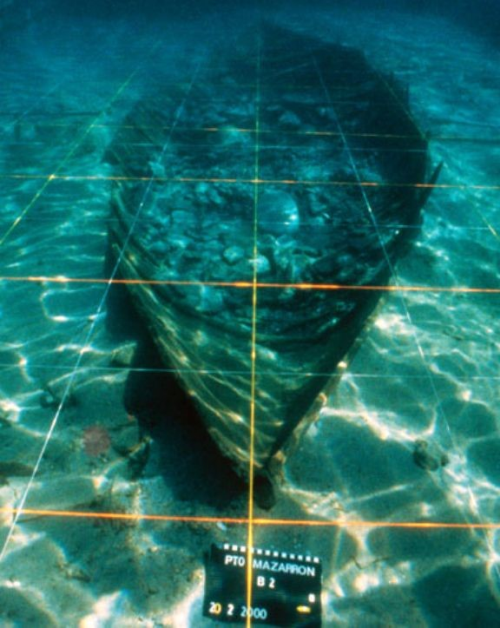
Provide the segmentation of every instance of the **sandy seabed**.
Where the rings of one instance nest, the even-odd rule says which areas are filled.
[[[107,295],[105,257],[111,170],[101,159],[119,123],[152,82],[175,80],[194,69],[215,31],[242,23],[237,14],[159,28],[144,24],[49,20],[9,36],[0,53],[2,143],[0,153],[2,187],[0,312],[0,541],[3,546],[0,575],[0,618],[3,626],[216,626],[201,615],[204,583],[203,556],[213,542],[247,543],[247,525],[230,520],[246,519],[247,495],[197,424],[191,408],[154,356],[118,289]],[[488,43],[443,20],[389,13],[334,14],[294,9],[276,16],[277,22],[363,49],[373,65],[410,84],[410,103],[416,119],[429,136],[432,161],[445,163],[438,184],[425,208],[423,227],[410,254],[398,264],[394,285],[425,288],[387,294],[325,410],[287,460],[276,506],[268,512],[256,508],[255,515],[277,523],[253,526],[255,546],[318,556],[323,560],[324,626],[494,626],[499,604],[498,542],[500,458],[498,430],[499,282],[500,119],[498,115],[500,56]],[[429,470],[414,463],[416,442],[424,440],[439,469]],[[390,527],[391,522],[456,523],[463,527]],[[81,512],[132,515],[120,518],[69,516]],[[178,517],[179,521],[140,519],[149,514]],[[292,520],[321,522],[325,525],[281,525]],[[21,503],[26,511],[17,521],[12,509]],[[64,281],[64,277],[91,279],[80,283]],[[491,528],[469,528],[467,524],[492,524]],[[59,510],[59,516],[47,516],[42,510]]]

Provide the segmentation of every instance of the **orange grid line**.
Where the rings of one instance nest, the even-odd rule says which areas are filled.
[[[262,129],[258,132],[263,135],[316,136],[339,137],[340,133],[333,131],[298,131],[279,129]],[[495,144],[500,142],[500,136],[491,136],[487,138],[453,135],[441,135],[427,134],[429,140],[434,141],[462,141]],[[171,130],[170,125],[141,125],[141,127],[132,124],[108,123],[93,124],[93,128],[126,129],[145,129],[163,131]],[[366,133],[345,133],[346,137],[374,138],[383,139],[419,139],[420,135],[396,134]],[[227,128],[211,127],[178,127],[175,129],[179,132],[209,133],[227,132]],[[37,125],[41,127],[64,127],[68,126],[68,122],[53,122],[41,123],[37,121]],[[235,127],[231,129],[231,132],[235,132],[250,134],[256,133],[254,128]],[[29,123],[27,122],[22,122],[21,125]],[[80,114],[88,116],[92,114]]]
[[[177,183],[220,183],[262,185],[284,185],[333,186],[344,187],[348,186],[382,188],[407,188],[430,189],[449,189],[500,190],[500,185],[470,184],[404,183],[398,183],[371,181],[335,181],[313,180],[275,179],[216,178],[206,177],[173,177],[135,176],[134,177],[119,175],[114,176],[88,175],[36,174],[31,175],[11,173],[0,174],[0,179],[39,180],[44,179],[50,181],[58,180],[69,181],[111,181]]]
[[[500,294],[500,287],[495,288],[460,286],[428,286],[406,285],[363,285],[333,284],[258,282],[254,285],[260,289],[285,289],[339,291],[345,290],[352,291],[408,292],[421,292],[487,294]],[[201,286],[244,289],[253,289],[254,281],[236,281],[232,282],[216,281],[163,280],[125,279],[87,278],[73,278],[61,276],[0,276],[0,281],[47,283],[115,284],[134,285],[155,285],[197,287]]]
[[[236,525],[248,525],[249,517],[228,517],[164,515],[133,513],[96,512],[29,508],[17,509],[13,507],[1,507],[0,513],[8,515],[29,515],[37,517],[55,517],[133,521],[155,521],[177,523],[202,523],[216,524],[220,523]],[[253,524],[263,526],[279,526],[283,527],[295,526],[308,527],[377,528],[430,529],[488,529],[495,530],[500,529],[500,523],[466,523],[426,521],[412,521],[348,520],[337,519],[328,521],[316,520],[291,519],[251,518]]]

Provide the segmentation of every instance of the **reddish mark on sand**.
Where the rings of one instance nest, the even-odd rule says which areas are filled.
[[[107,451],[112,443],[108,431],[102,426],[98,425],[94,425],[84,429],[83,440],[83,445],[86,454],[90,456],[97,456]]]

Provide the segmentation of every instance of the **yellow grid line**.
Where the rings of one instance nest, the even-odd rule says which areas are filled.
[[[254,516],[254,473],[256,401],[256,365],[258,282],[258,270],[256,262],[258,258],[258,214],[259,192],[259,142],[260,121],[259,117],[260,109],[260,86],[261,60],[260,41],[257,41],[257,55],[255,105],[255,136],[254,159],[254,205],[253,228],[253,253],[252,300],[251,347],[250,423],[249,428],[250,441],[249,446],[249,457],[248,514],[247,537],[246,574],[246,604],[248,609],[252,608],[253,585],[252,581],[253,575],[252,549],[254,544],[253,520]],[[250,628],[252,623],[251,614],[247,612],[246,627]]]
[[[400,183],[373,181],[339,180],[330,181],[326,180],[271,179],[228,177],[161,177],[113,175],[65,175],[56,173],[50,174],[32,174],[0,173],[0,179],[23,180],[38,180],[43,179],[49,182],[58,180],[65,181],[100,181],[147,182],[170,183],[216,183],[262,185],[296,185],[341,187],[400,188],[435,189],[483,190],[500,191],[500,185],[472,184],[443,184],[422,182],[418,183]]]

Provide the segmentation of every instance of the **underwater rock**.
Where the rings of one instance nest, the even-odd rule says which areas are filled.
[[[282,114],[279,121],[281,125],[286,126],[292,129],[297,129],[301,127],[301,122],[298,116],[294,113],[290,111],[287,111]]]
[[[110,361],[111,366],[122,368],[129,368],[132,366],[137,347],[136,343],[134,342],[120,346],[113,350],[111,354]]]
[[[16,477],[31,477],[35,468],[30,465],[27,465],[14,460],[10,461],[0,461],[0,486],[4,485],[8,483],[9,478]]]
[[[426,470],[435,471],[449,463],[449,458],[447,454],[440,451],[440,449],[435,445],[429,444],[426,440],[420,439],[415,442],[415,447],[413,453],[413,459],[416,465]]]
[[[284,233],[292,234],[297,232],[300,223],[298,206],[293,196],[281,191],[274,191],[268,192],[266,191],[259,196],[258,216],[259,224],[263,230],[278,236]]]
[[[231,246],[224,250],[222,256],[224,260],[229,264],[232,265],[244,258],[244,252],[242,248],[235,246]]]
[[[77,398],[73,390],[66,392],[65,387],[65,382],[61,380],[62,381],[56,381],[43,385],[40,397],[40,404],[42,408],[49,408],[53,409],[59,407],[64,399],[64,409],[74,406],[78,403]]]
[[[420,185],[430,180],[427,141],[382,74],[372,69],[361,52],[265,24],[257,35],[255,29],[215,51],[203,78],[193,83],[189,93],[180,94],[167,86],[135,105],[107,152],[118,176],[111,200],[110,248],[137,309],[149,329],[164,360],[176,368],[179,380],[193,399],[212,438],[244,478],[253,472],[263,479],[270,477],[283,461],[287,447],[315,417],[326,400],[325,392],[338,380],[337,363],[347,360],[383,291],[353,288],[387,285],[395,264],[420,226],[422,206],[429,192]],[[151,162],[164,167],[168,180],[150,178]],[[260,100],[254,88],[260,83]],[[255,62],[258,49],[262,65]]]

